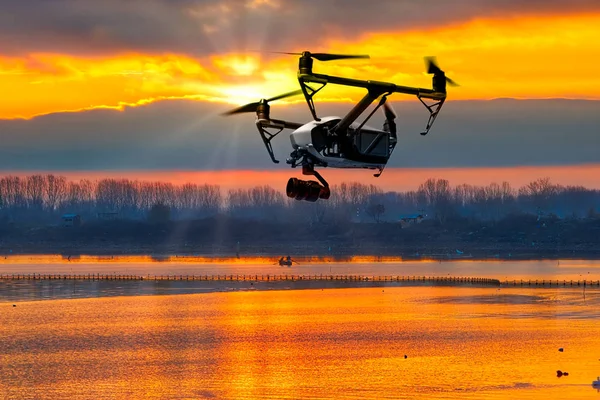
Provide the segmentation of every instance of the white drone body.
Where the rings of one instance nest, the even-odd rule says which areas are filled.
[[[342,148],[338,140],[328,144],[327,136],[331,134],[330,127],[334,127],[342,120],[338,116],[322,117],[319,121],[312,121],[303,125],[290,134],[290,141],[294,150],[287,162],[291,164],[295,158],[307,156],[317,165],[335,168],[361,168],[382,170],[391,154],[390,144],[395,144],[396,138],[388,132],[363,125],[362,127],[357,123],[352,123],[347,131],[352,146],[346,149]],[[371,152],[377,162],[370,162],[365,159],[361,162],[360,158],[368,148],[369,144],[378,137],[382,137]]]

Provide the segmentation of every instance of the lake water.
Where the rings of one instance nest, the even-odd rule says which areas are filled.
[[[551,260],[529,261],[476,261],[470,260],[448,261],[406,261],[390,259],[380,263],[376,258],[363,257],[357,258],[352,262],[296,262],[291,268],[278,266],[275,258],[224,258],[212,263],[210,258],[196,257],[109,256],[74,256],[69,259],[65,256],[55,255],[19,255],[0,258],[0,274],[64,273],[83,274],[105,273],[146,275],[163,274],[194,274],[198,275],[211,274],[348,274],[379,275],[475,276],[501,279],[577,279],[600,280],[600,260]]]
[[[136,296],[121,296],[118,290],[96,298],[57,299],[71,289],[63,288],[43,296],[0,297],[0,398],[29,399],[81,398],[85,399],[144,398],[167,399],[300,399],[467,399],[600,399],[600,393],[590,385],[600,372],[600,288],[555,288],[388,287],[351,289],[241,291],[218,293]],[[345,273],[413,275],[483,276],[510,279],[524,277],[564,279],[583,277],[598,280],[600,264],[583,260],[509,263],[493,262],[300,265],[285,270],[295,273]],[[48,260],[37,264],[28,262],[0,264],[0,273],[38,273],[61,272],[87,273],[126,270],[130,273],[183,273],[195,271],[244,273],[279,273],[285,268],[263,265],[210,265],[190,263],[107,262],[71,263]],[[556,370],[567,371],[569,376],[556,377]]]

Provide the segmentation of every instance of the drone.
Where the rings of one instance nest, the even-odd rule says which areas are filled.
[[[456,85],[440,68],[433,57],[426,57],[427,73],[433,75],[431,89],[402,86],[391,83],[369,80],[359,80],[316,73],[313,72],[313,60],[326,61],[349,59],[366,59],[369,55],[357,55],[304,52],[300,53],[279,53],[300,56],[299,61],[298,78],[300,89],[239,107],[223,114],[232,115],[242,113],[256,113],[256,126],[272,161],[277,163],[271,143],[274,138],[285,129],[291,129],[290,139],[293,149],[286,161],[293,168],[301,166],[303,175],[315,176],[319,181],[290,178],[286,187],[286,195],[291,198],[312,202],[330,197],[331,192],[328,184],[314,167],[347,168],[357,168],[379,170],[373,176],[380,177],[397,143],[396,114],[387,100],[394,92],[416,96],[429,112],[429,118],[422,136],[428,133],[437,117],[446,99],[446,84]],[[313,97],[328,84],[332,84],[363,88],[368,92],[344,117],[328,116],[318,118]],[[304,124],[270,118],[270,102],[303,94],[314,120]],[[381,108],[385,117],[382,129],[377,129],[364,124]],[[356,120],[376,101],[376,105],[361,123]]]

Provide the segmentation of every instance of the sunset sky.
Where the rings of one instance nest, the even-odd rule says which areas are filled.
[[[404,0],[357,1],[267,0],[103,0],[0,0],[0,139],[0,171],[8,175],[50,170],[73,178],[115,176],[143,179],[187,180],[223,183],[227,176],[232,187],[263,183],[282,189],[288,177],[301,175],[284,163],[272,164],[255,129],[253,114],[223,118],[219,114],[231,107],[297,89],[297,57],[268,53],[272,51],[302,51],[369,54],[371,59],[315,63],[315,72],[429,88],[432,77],[425,72],[423,57],[435,55],[448,76],[460,83],[460,87],[449,87],[448,100],[429,136],[418,136],[427,119],[427,112],[414,97],[397,95],[391,98],[398,115],[399,143],[383,176],[375,180],[368,171],[323,171],[333,185],[347,179],[382,185],[389,190],[413,188],[429,176],[450,178],[451,183],[483,183],[507,180],[518,185],[525,179],[550,176],[555,182],[600,188],[600,81],[600,1],[472,0],[419,2]],[[364,94],[360,90],[330,85],[317,95],[317,111],[322,115],[342,115]],[[271,116],[307,123],[311,118],[302,96],[272,104]],[[284,133],[275,141],[276,155],[283,161],[292,149]],[[379,115],[372,125],[381,126]]]

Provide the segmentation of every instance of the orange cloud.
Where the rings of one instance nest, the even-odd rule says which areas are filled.
[[[394,31],[366,34],[358,42],[329,41],[322,48],[310,50],[371,54],[372,60],[321,63],[315,62],[315,71],[354,78],[389,81],[402,85],[431,87],[430,75],[425,74],[422,56],[437,54],[441,67],[462,86],[450,89],[450,99],[486,99],[502,97],[531,98],[567,97],[572,98],[600,99],[600,77],[593,73],[600,60],[600,14],[579,14],[573,15],[521,16],[512,18],[484,19],[426,30]],[[265,58],[256,53],[211,55],[198,59],[179,54],[116,54],[111,57],[86,58],[62,54],[31,54],[26,58],[0,56],[0,86],[4,95],[0,100],[0,118],[28,118],[40,114],[103,107],[119,108],[125,105],[136,105],[166,98],[195,98],[199,100],[240,104],[296,88],[296,57],[281,56]],[[322,99],[338,101],[357,100],[362,93],[355,89],[331,85],[320,93]]]
[[[80,58],[66,55],[46,54],[33,54],[26,59],[0,58],[0,81],[3,91],[10,94],[0,101],[0,118],[29,117],[36,115],[60,111],[69,111],[102,107],[119,108],[125,105],[145,104],[149,101],[166,98],[181,98],[197,96],[201,99],[210,99],[207,82],[218,82],[217,76],[203,68],[200,63],[187,57],[174,55],[152,56],[132,54],[115,56],[114,58]]]

